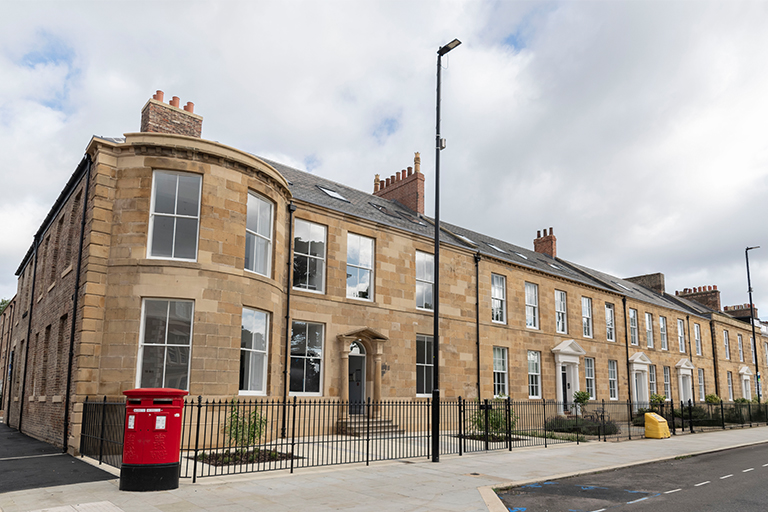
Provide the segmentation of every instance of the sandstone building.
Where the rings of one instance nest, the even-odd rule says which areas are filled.
[[[568,403],[576,390],[587,390],[595,400],[645,402],[656,392],[674,400],[703,400],[706,394],[717,394],[726,400],[755,395],[758,369],[768,363],[768,337],[753,343],[751,325],[720,306],[716,286],[667,294],[662,273],[623,279],[559,258],[553,228],[537,233],[531,250],[457,226],[442,224],[440,362],[432,361],[432,315],[434,282],[433,223],[424,213],[424,177],[417,152],[412,166],[383,180],[376,174],[372,195],[201,137],[202,121],[191,103],[180,109],[178,97],[166,104],[160,91],[143,107],[140,131],[117,138],[92,137],[84,156],[37,233],[19,267],[17,297],[3,313],[0,354],[3,371],[1,406],[8,424],[38,438],[77,451],[81,405],[86,396],[122,397],[122,391],[137,387],[175,387],[206,397],[304,397],[417,400],[430,395],[434,365],[440,364],[442,397],[486,398],[505,394],[516,400],[550,399]]]

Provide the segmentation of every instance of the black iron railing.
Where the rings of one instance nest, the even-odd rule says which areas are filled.
[[[113,467],[120,468],[122,461],[125,414],[125,402],[107,402],[106,396],[100,401],[89,401],[88,396],[83,404],[82,423],[80,441],[80,455],[91,457],[98,460],[100,464],[104,463]]]

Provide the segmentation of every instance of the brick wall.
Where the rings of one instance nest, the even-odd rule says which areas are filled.
[[[420,155],[416,152],[414,160],[414,164],[415,168],[409,167],[405,170],[400,171],[385,180],[380,180],[378,173],[375,177],[374,184],[374,195],[387,199],[397,201],[408,208],[423,215],[424,213],[424,189],[425,177],[420,171]]]
[[[193,113],[195,104],[188,102],[183,109],[179,107],[179,98],[174,96],[169,105],[162,102],[163,91],[158,91],[145,105],[142,110],[140,132],[149,132],[174,134],[200,138],[202,129],[202,117]]]

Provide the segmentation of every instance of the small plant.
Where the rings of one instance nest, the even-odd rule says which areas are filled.
[[[506,401],[505,397],[499,397],[488,403],[490,408],[487,412],[488,423],[487,428],[489,434],[506,435],[507,430],[514,430],[518,418],[510,407],[509,421],[509,425],[507,424]],[[482,409],[478,409],[470,418],[470,422],[476,431],[482,432],[486,432],[486,411]]]
[[[575,391],[573,397],[573,402],[579,405],[579,406],[583,406],[587,404],[591,399],[590,394],[586,391]]]
[[[664,395],[653,393],[650,397],[650,403],[655,407],[657,407],[661,405],[666,401],[667,397]]]
[[[709,404],[718,404],[722,401],[721,400],[719,396],[715,394],[707,394],[705,397],[705,402]]]
[[[264,428],[267,422],[266,418],[260,414],[256,406],[249,412],[245,411],[244,404],[241,405],[235,398],[230,403],[231,409],[229,415],[228,420],[222,428],[231,445],[250,446],[258,443],[263,435]]]
[[[744,404],[749,403],[750,403],[750,400],[746,398],[741,397],[739,398],[734,399],[734,403]]]

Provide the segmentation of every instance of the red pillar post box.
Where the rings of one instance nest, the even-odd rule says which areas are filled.
[[[177,489],[179,485],[179,466],[181,433],[184,402],[183,398],[189,392],[176,389],[162,388],[141,388],[124,391],[127,398],[122,462],[119,489],[126,491],[151,491]]]

